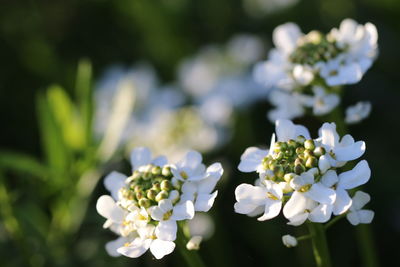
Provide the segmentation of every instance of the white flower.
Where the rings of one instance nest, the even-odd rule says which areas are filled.
[[[304,194],[294,191],[290,199],[291,201],[286,204],[283,209],[283,213],[285,217],[289,220],[289,225],[297,226],[303,224],[307,219],[311,218],[311,213],[313,213],[313,216],[318,218],[321,217],[324,221],[326,215],[320,212],[320,210],[313,211],[318,205],[318,203],[311,199],[304,196]],[[330,218],[330,213],[329,216]]]
[[[281,186],[268,180],[265,180],[265,186],[253,186],[249,184],[242,184],[237,187],[235,191],[235,196],[237,201],[234,206],[236,212],[242,214],[250,214],[257,210],[261,210],[262,216],[257,219],[260,221],[264,221],[276,217],[279,213],[281,209],[282,205],[282,198],[283,194]]]
[[[333,187],[336,193],[336,198],[333,204],[333,215],[339,215],[345,213],[349,209],[352,204],[352,201],[348,194],[347,190],[353,189],[368,182],[371,172],[367,162],[365,160],[361,160],[352,170],[340,173],[338,177],[336,171],[332,170],[327,171],[321,178],[321,183],[330,188]]]
[[[185,201],[184,203],[178,204],[174,206],[171,200],[167,199],[162,199],[164,200],[159,201],[158,206],[154,207],[151,211],[151,216],[153,220],[160,221],[177,221],[191,219],[194,217],[194,207],[192,201]]]
[[[110,228],[114,233],[127,237],[132,231],[136,230],[135,225],[129,222],[126,218],[128,212],[123,209],[115,202],[113,198],[107,195],[103,195],[97,200],[96,207],[97,212],[102,216],[107,219],[103,226],[105,228]]]
[[[193,236],[188,242],[186,245],[186,248],[189,250],[199,250],[201,241],[202,241],[202,236]]]
[[[282,237],[282,241],[285,246],[289,248],[294,247],[296,247],[298,243],[297,239],[293,236],[289,235],[285,235],[283,236]]]
[[[343,165],[343,162],[354,160],[360,157],[364,154],[366,147],[364,141],[360,141],[354,142],[354,139],[349,135],[344,135],[339,143],[339,136],[336,130],[336,125],[333,123],[324,123],[320,130],[319,129],[321,145],[325,148],[328,153],[326,154],[331,166],[339,166]]]
[[[263,171],[262,162],[263,159],[268,155],[269,151],[267,150],[260,149],[256,147],[250,147],[245,150],[245,151],[241,156],[241,160],[239,165],[238,168],[241,172],[255,172],[253,171],[259,172],[259,173]]]
[[[346,113],[345,122],[348,124],[353,124],[361,122],[363,120],[368,117],[371,111],[371,103],[367,101],[361,101],[359,102],[353,106],[351,106],[346,109]]]
[[[361,223],[364,224],[368,224],[372,221],[374,216],[374,212],[370,210],[361,209],[370,201],[370,195],[361,191],[357,191],[353,198],[352,199],[352,206],[350,207],[350,211],[347,215],[347,218],[352,225],[357,225]]]
[[[182,160],[175,164],[171,166],[171,170],[175,178],[182,181],[197,181],[206,178],[206,168],[204,164],[202,164],[202,158],[201,154],[195,151],[189,151]]]
[[[268,118],[272,123],[279,119],[292,119],[303,116],[305,112],[304,109],[304,103],[303,105],[304,100],[303,96],[297,93],[293,93],[281,90],[274,90],[270,92],[269,99],[270,103],[276,107],[268,112]]]
[[[131,258],[135,258],[139,257],[145,253],[149,249],[156,259],[160,259],[169,254],[173,251],[175,247],[175,243],[173,242],[176,238],[176,234],[169,234],[176,232],[176,225],[165,223],[160,222],[158,226],[148,225],[145,227],[138,229],[139,237],[134,239],[131,243],[127,243],[117,249],[118,253]],[[159,230],[162,228],[164,230]]]
[[[181,201],[191,200],[194,204],[195,211],[208,212],[212,207],[216,197],[217,197],[218,191],[213,191],[217,183],[220,179],[223,173],[222,167],[220,163],[215,163],[208,167],[204,174],[205,178],[199,181],[193,180],[187,180],[182,186],[182,192]]]
[[[314,85],[313,90],[314,95],[312,96],[303,96],[303,100],[304,106],[311,107],[313,110],[313,114],[317,116],[325,115],[326,114],[330,112],[340,103],[340,99],[338,95],[334,93],[327,93],[325,89],[319,86],[315,86]]]

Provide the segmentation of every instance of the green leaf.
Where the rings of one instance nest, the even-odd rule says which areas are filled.
[[[63,138],[61,130],[55,119],[51,109],[50,108],[46,98],[40,94],[37,98],[37,114],[38,118],[42,144],[46,156],[46,160],[50,168],[56,173],[64,173],[68,168],[70,160],[70,151],[68,150]]]
[[[0,151],[0,168],[7,169],[23,173],[27,173],[40,178],[45,179],[48,177],[49,173],[47,168],[41,163],[34,158],[28,155],[18,153],[9,151]]]
[[[76,81],[76,85],[75,87],[78,104],[79,109],[84,127],[86,141],[87,145],[92,143],[93,133],[92,129],[94,104],[93,99],[92,76],[92,67],[90,61],[86,59],[82,59],[78,65]]]
[[[57,127],[61,129],[62,138],[63,138],[66,145],[71,148],[77,150],[81,150],[86,146],[84,128],[80,117],[71,100],[64,90],[60,86],[54,85],[49,88],[47,92],[47,98],[50,111],[54,116],[55,120],[56,118]]]

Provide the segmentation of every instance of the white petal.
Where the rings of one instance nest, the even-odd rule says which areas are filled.
[[[334,147],[338,144],[339,140],[339,136],[337,132],[336,131],[336,127],[335,123],[324,123],[322,127],[321,127],[319,131],[320,131],[321,140],[323,145],[326,146],[330,147]]]
[[[111,193],[112,197],[116,200],[118,200],[118,190],[125,186],[125,181],[127,177],[125,175],[115,171],[114,171],[105,177],[104,182],[105,188]]]
[[[171,217],[172,220],[177,220],[177,221],[181,220],[192,219],[194,216],[195,211],[194,208],[193,202],[189,201],[185,201],[184,203],[176,205],[173,209],[173,213]]]
[[[257,208],[257,212],[262,213],[264,210],[262,206],[258,206],[250,203],[236,202],[234,205],[234,209],[236,213],[243,214],[250,214],[254,212]],[[259,207],[261,207],[261,211],[258,210]]]
[[[370,210],[358,210],[360,211],[355,211],[348,213],[346,217],[352,225],[357,225],[361,223],[365,224],[369,224],[373,220],[374,214],[374,212]]]
[[[319,165],[318,168],[320,169],[321,173],[325,173],[331,166],[329,158],[325,155],[323,155],[319,158],[318,165]]]
[[[347,191],[340,188],[337,188],[336,193],[336,199],[334,205],[333,211],[334,215],[339,215],[344,213],[350,208],[352,204],[352,200],[348,194]]]
[[[196,199],[195,206],[195,211],[206,212],[207,212],[210,210],[214,203],[216,196],[217,198],[218,191],[213,192],[215,193],[209,194],[199,194]]]
[[[256,147],[250,147],[245,150],[241,157],[241,161],[238,167],[239,170],[243,172],[250,172],[257,171],[259,165],[261,165],[263,158],[267,156],[268,155],[268,151],[267,150],[263,150]]]
[[[152,164],[154,164],[154,165],[162,167],[168,163],[168,161],[166,157],[164,156],[160,156],[156,157],[156,158],[152,160]]]
[[[317,183],[313,184],[309,191],[305,192],[306,196],[313,200],[323,204],[333,204],[335,200],[336,196],[336,194],[334,190],[329,188],[325,186],[321,183]]]
[[[260,186],[255,186],[248,184],[241,184],[236,188],[235,192],[236,200],[243,203],[249,204],[260,205],[264,204],[264,202],[266,198],[266,189]]]
[[[351,210],[359,210],[363,208],[370,200],[371,199],[369,194],[366,193],[361,191],[357,191],[352,199],[353,203],[352,202]]]
[[[197,187],[195,183],[193,182],[188,181],[183,184],[181,189],[184,194],[192,194],[196,193],[197,189]]]
[[[329,188],[336,184],[339,181],[337,173],[333,170],[329,170],[322,176],[321,181],[322,184]]]
[[[290,139],[294,139],[298,136],[295,136],[296,132],[295,125],[289,120],[285,120],[281,119],[283,120],[277,120],[275,124],[276,125],[276,129],[275,130],[278,140],[279,141],[287,141]]]
[[[138,169],[141,166],[149,164],[151,161],[151,152],[148,148],[144,147],[138,147],[133,150],[131,154],[131,165],[132,165],[134,170]]]
[[[365,142],[361,141],[359,141],[349,146],[340,147],[336,147],[333,152],[334,152],[337,160],[340,161],[350,161],[356,159],[360,157],[365,153],[366,147]]]
[[[289,225],[298,226],[302,224],[306,221],[309,216],[309,213],[301,213],[295,216],[290,218],[288,224]]]
[[[315,222],[322,223],[326,222],[330,219],[332,214],[332,210],[333,206],[328,204],[321,204],[311,211],[309,218],[310,221]]]
[[[280,201],[274,201],[270,200],[272,201],[268,201],[265,206],[265,210],[263,215],[256,220],[260,221],[263,221],[276,217],[280,212],[282,206],[282,202]]]
[[[273,41],[276,47],[277,47],[282,50],[287,54],[291,53],[295,48],[297,45],[297,41],[302,35],[300,28],[295,24],[293,23],[285,23],[275,28],[273,32]]]
[[[170,241],[165,241],[158,239],[156,239],[151,243],[150,250],[156,259],[160,259],[169,254],[172,253],[175,248],[175,243]]]
[[[222,165],[218,162],[209,166],[206,171],[208,175],[214,178],[220,179],[223,174],[223,170],[224,172]]]
[[[185,157],[179,164],[180,167],[184,167],[189,168],[193,170],[197,168],[201,163],[202,161],[202,157],[200,153],[196,151],[192,150],[185,155]]]
[[[296,191],[292,193],[292,195],[288,202],[286,204],[283,209],[283,213],[286,218],[289,219],[299,214],[303,213],[306,208],[307,203],[307,199],[303,194]]]
[[[158,221],[162,221],[164,217],[165,212],[157,206],[152,209],[151,210],[150,214],[152,219]]]
[[[97,200],[96,207],[98,213],[102,216],[108,219],[110,219],[114,222],[122,222],[124,218],[124,212],[115,202],[111,196],[107,195],[103,195]]]
[[[123,246],[127,241],[128,240],[124,237],[119,237],[118,239],[111,241],[107,243],[106,243],[105,247],[107,252],[110,256],[115,257],[121,256],[120,252],[119,254],[117,250],[117,249]]]
[[[150,239],[143,240],[139,238],[137,238],[128,246],[123,246],[119,248],[118,248],[117,252],[125,256],[132,258],[137,258],[144,254],[148,249],[149,248],[151,243],[152,243],[152,240]]]
[[[216,185],[220,178],[210,177],[205,179],[204,179],[199,182],[198,181],[197,192],[200,193],[211,193],[214,189]]]
[[[160,221],[155,230],[155,234],[159,239],[167,241],[173,241],[176,239],[177,229],[177,225],[176,221],[172,220],[169,220],[165,221]]]
[[[352,189],[356,187],[364,184],[369,180],[371,175],[371,171],[366,160],[361,160],[352,170],[344,172],[339,175],[339,179],[338,186],[344,189]]]
[[[173,206],[171,200],[167,199],[165,199],[161,200],[158,204],[158,206],[164,213],[169,211],[173,209]]]

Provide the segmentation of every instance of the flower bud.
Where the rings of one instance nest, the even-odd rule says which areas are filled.
[[[297,147],[296,150],[296,154],[299,154],[297,155],[304,153],[305,149],[304,147]]]
[[[140,199],[138,203],[141,207],[147,208],[151,206],[151,201],[148,199],[144,197]]]
[[[159,166],[154,166],[151,171],[152,174],[155,175],[160,175],[162,170],[161,169]]]
[[[282,241],[285,246],[289,248],[294,247],[296,247],[298,243],[297,239],[294,237],[290,235],[285,235],[283,236],[282,237]]]
[[[304,160],[300,158],[296,158],[296,159],[294,163],[295,165],[304,164]]]
[[[157,195],[157,191],[153,189],[151,189],[147,191],[147,198],[151,200],[155,200],[155,199]]]
[[[320,146],[318,147],[316,147],[313,152],[315,156],[319,157],[325,154],[326,152],[325,148],[324,148]]]
[[[137,170],[135,170],[131,177],[132,177],[132,180],[135,180],[140,178],[141,177],[141,173]]]
[[[294,169],[295,173],[299,175],[304,172],[305,172],[306,169],[305,168],[303,164],[299,164],[295,165]]]
[[[284,154],[281,150],[275,157],[275,159],[279,161],[280,160],[284,157]]]
[[[278,178],[282,178],[284,175],[284,170],[282,166],[281,165],[277,165],[274,169],[273,171],[275,176]]]
[[[154,189],[156,191],[160,191],[161,189],[160,183],[156,181],[157,182],[153,182],[152,189]]]
[[[298,145],[296,141],[292,139],[291,139],[287,142],[288,146],[289,147],[295,149]]]
[[[300,135],[296,138],[296,142],[300,144],[301,145],[303,145],[306,139],[303,135]]]
[[[288,173],[286,174],[285,174],[283,178],[286,182],[290,182],[296,175],[295,173]]]
[[[304,152],[304,157],[307,158],[314,156],[313,151],[308,149],[307,148]]]
[[[142,192],[137,192],[135,195],[137,200],[139,200],[144,197]]]
[[[169,177],[173,177],[172,176],[171,168],[168,166],[164,166],[162,169],[162,175],[169,178]]]
[[[156,197],[155,200],[158,202],[162,200],[163,199],[169,198],[167,197],[169,196],[168,192],[163,190],[164,191],[159,192]]]
[[[163,180],[160,185],[161,189],[161,190],[170,191],[172,188],[172,183],[168,180]]]
[[[313,140],[311,139],[309,139],[305,141],[304,144],[305,149],[313,150],[315,149],[315,145]]]
[[[200,236],[193,236],[188,242],[186,246],[187,249],[190,250],[199,250],[201,241],[202,241],[202,237]]]
[[[318,166],[318,160],[314,157],[309,157],[306,162],[305,166],[308,168],[312,168]]]

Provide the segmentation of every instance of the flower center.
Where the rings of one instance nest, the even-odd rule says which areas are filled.
[[[262,164],[264,170],[269,170],[271,174],[265,178],[268,179],[281,182],[291,180],[296,174],[298,175],[310,169],[318,166],[319,157],[320,157],[326,153],[324,148],[319,146],[317,147],[312,139],[307,140],[302,136],[298,136],[295,140],[291,139],[285,142],[276,142],[274,146],[267,156],[263,159]]]
[[[179,189],[179,185],[174,186],[171,181],[173,176],[170,167],[167,166],[161,167],[150,164],[143,167],[133,173],[126,181],[127,186],[120,189],[120,192],[124,198],[131,200],[137,207],[142,207],[147,208],[154,205],[157,205],[158,202],[169,197],[170,192],[173,190]]]
[[[318,62],[323,61],[325,62],[336,57],[345,50],[337,46],[336,41],[329,37],[329,35],[325,35],[317,31],[312,31],[304,36],[298,41],[298,45],[296,49],[292,53],[289,57],[290,61],[295,64],[304,64],[313,65]]]

